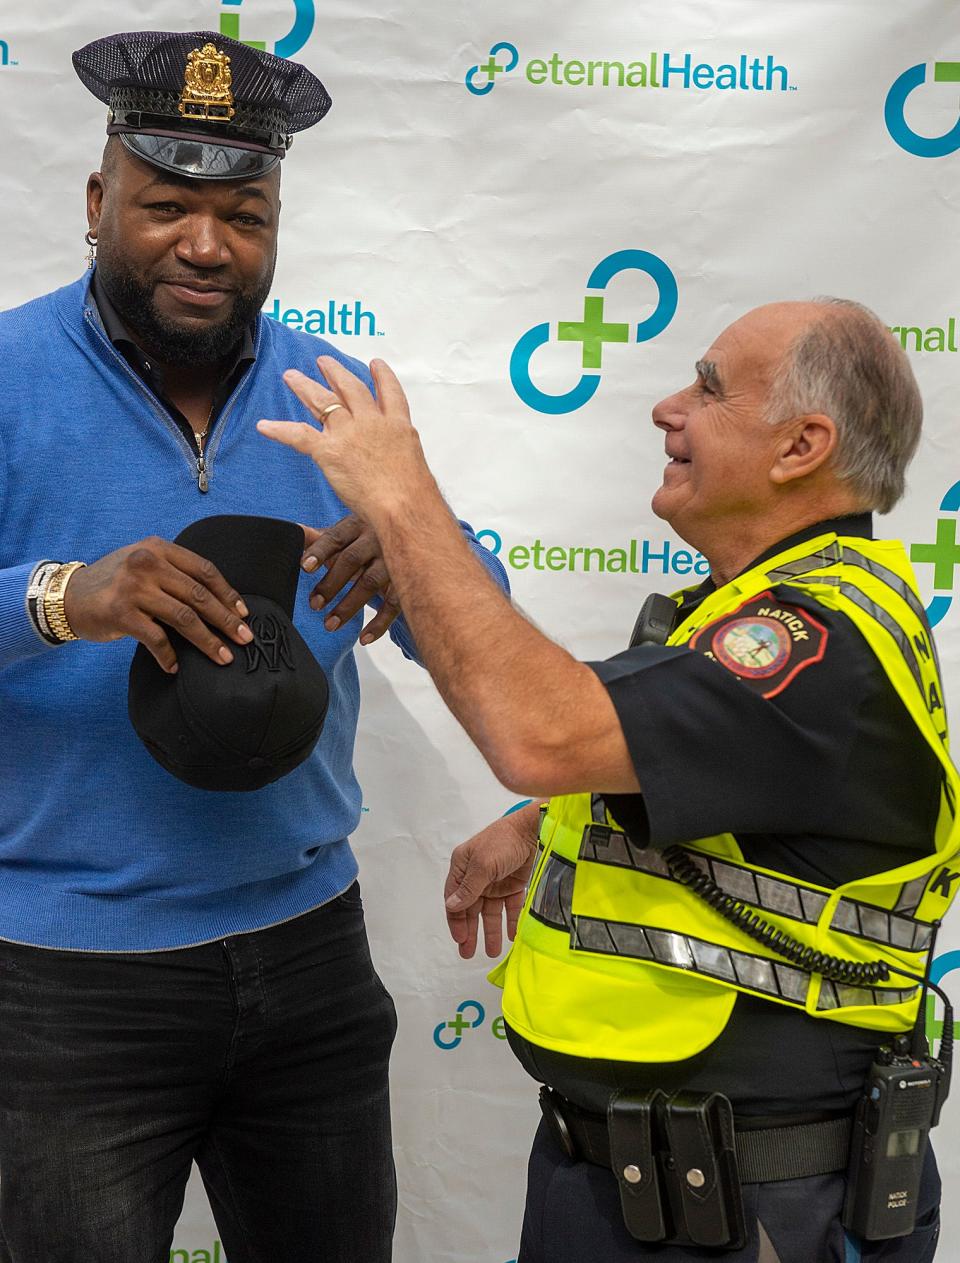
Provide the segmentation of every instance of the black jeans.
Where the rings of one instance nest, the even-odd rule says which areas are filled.
[[[358,886],[329,904],[279,926],[188,949],[140,954],[96,954],[37,949],[0,941],[0,1263],[167,1263],[192,1161],[198,1164],[229,1263],[389,1263],[396,1205],[387,1080],[389,1055],[396,1028],[395,1009],[370,960]]]
[[[744,1185],[744,1201],[750,1238],[742,1250],[724,1252],[693,1247],[644,1245],[633,1238],[624,1227],[618,1187],[611,1171],[584,1161],[572,1161],[561,1151],[541,1122],[529,1160],[527,1198],[518,1263],[587,1263],[588,1259],[612,1263],[683,1263],[712,1260],[716,1263],[929,1263],[934,1257],[939,1229],[940,1180],[932,1150],[928,1147],[918,1202],[917,1224],[911,1236],[883,1242],[863,1243],[845,1233],[840,1222],[845,1186],[843,1173],[789,1181]]]

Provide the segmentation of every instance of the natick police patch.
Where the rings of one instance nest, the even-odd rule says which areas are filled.
[[[771,592],[767,591],[747,601],[735,611],[699,629],[689,643],[691,647],[717,662],[768,698],[783,692],[801,669],[823,660],[828,638],[828,630],[809,612],[794,605],[778,603]]]

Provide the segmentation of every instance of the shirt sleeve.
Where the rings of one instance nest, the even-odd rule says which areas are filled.
[[[27,594],[29,579],[38,564],[34,561],[26,564],[0,570],[0,670],[15,662],[55,648],[41,637],[27,612]]]
[[[621,723],[643,796],[605,796],[613,815],[631,832],[631,821],[653,846],[662,846],[719,833],[835,833],[838,805],[844,802],[844,779],[864,696],[877,686],[874,660],[846,616],[817,607],[772,603],[765,613],[749,610],[708,625],[688,647],[638,646],[602,663],[589,664],[606,686]],[[787,633],[770,632],[769,647],[762,639],[774,621]]]
[[[492,580],[509,596],[510,588],[508,577],[502,564],[494,554],[478,540],[471,526],[462,520],[457,520],[472,551],[484,567]],[[389,635],[406,657],[415,661],[422,666],[422,662],[411,632],[402,615],[390,626]]]
[[[0,569],[0,670],[22,659],[28,658],[55,648],[41,637],[28,613],[27,606],[27,592],[30,578],[40,559]],[[7,466],[0,433],[0,521],[6,496],[7,480]]]

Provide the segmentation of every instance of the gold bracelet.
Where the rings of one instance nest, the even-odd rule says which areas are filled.
[[[79,561],[73,561],[59,567],[49,579],[42,597],[45,618],[50,632],[61,643],[79,639],[70,626],[65,614],[64,605],[64,597],[69,581],[77,570],[85,567],[86,563]]]

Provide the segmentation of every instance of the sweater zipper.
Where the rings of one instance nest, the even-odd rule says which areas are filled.
[[[196,462],[197,470],[198,489],[202,493],[206,493],[209,488],[209,484],[203,444],[203,440],[204,436],[194,431],[194,438],[196,442],[198,453]]]
[[[84,309],[84,315],[94,332],[109,353],[117,362],[149,405],[154,413],[174,436],[180,446],[186,453],[191,465],[195,469],[198,490],[202,493],[208,493],[213,461],[212,454],[208,457],[204,450],[202,438],[194,434],[197,450],[196,456],[181,430],[165,410],[159,406],[155,398],[135,372],[98,327],[89,309]],[[213,426],[219,431],[221,424],[225,422],[242,385],[246,378],[246,373],[232,393]]]

